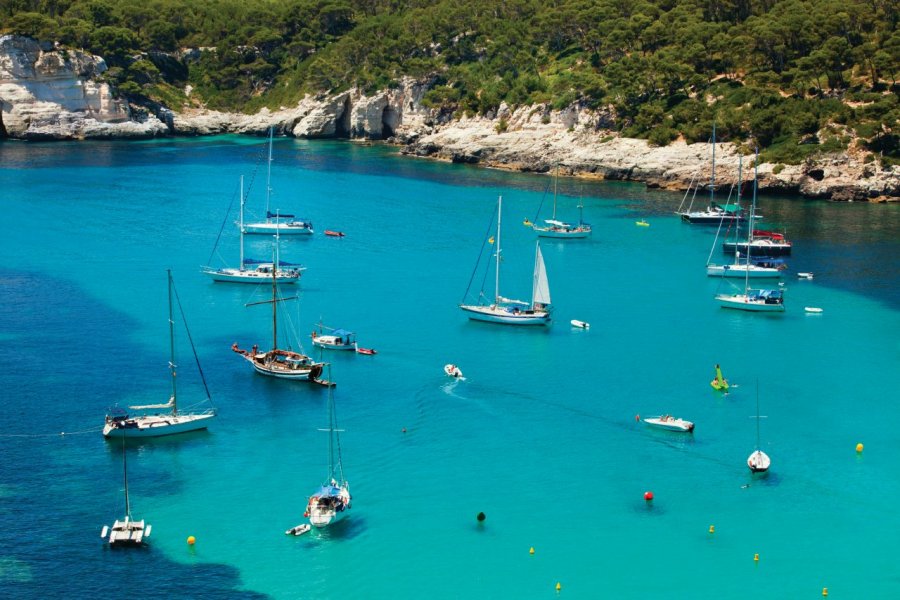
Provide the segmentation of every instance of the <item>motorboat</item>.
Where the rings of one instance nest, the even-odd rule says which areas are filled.
[[[648,425],[667,430],[692,433],[694,429],[694,423],[680,418],[676,418],[669,415],[663,415],[656,417],[651,417],[643,418],[642,421]]]

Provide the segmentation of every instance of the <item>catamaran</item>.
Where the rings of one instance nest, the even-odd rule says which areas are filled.
[[[531,303],[507,298],[500,295],[501,235],[502,196],[498,198],[495,261],[495,286],[493,299],[489,300],[482,289],[479,295],[480,304],[460,304],[459,308],[466,312],[470,319],[511,325],[547,325],[550,321],[550,306],[551,302],[549,284],[540,246],[540,241],[536,242],[535,258],[533,274]],[[488,238],[488,242],[493,244],[493,238]],[[469,286],[474,278],[474,271]],[[476,272],[479,267],[476,262]]]
[[[244,257],[244,207],[245,201],[243,189],[243,177],[242,175],[240,187],[241,198],[239,223],[240,253],[239,268],[230,267],[216,268],[208,266],[202,268],[202,272],[212,278],[215,282],[238,283],[251,283],[255,284],[269,281],[273,274],[279,284],[292,284],[298,281],[305,267],[279,261],[279,254],[276,250],[274,262],[256,260]],[[278,242],[278,230],[275,230],[277,248]]]
[[[305,234],[309,235],[314,232],[312,222],[307,219],[298,219],[292,214],[281,213],[277,209],[274,213],[270,209],[271,187],[271,170],[273,138],[273,128],[270,126],[266,188],[266,220],[262,222],[255,222],[244,225],[243,229],[246,234],[265,234],[274,235],[277,231],[283,235]]]
[[[120,409],[113,409],[107,415],[102,432],[105,437],[120,436],[129,438],[154,437],[188,432],[207,428],[209,420],[215,417],[216,411],[212,408],[196,413],[178,412],[177,401],[174,321],[173,310],[173,291],[182,315],[181,305],[174,287],[171,271],[167,271],[168,281],[168,291],[170,349],[171,395],[167,403],[150,405],[130,406],[131,410],[142,412],[143,414],[132,416]],[[195,360],[206,394],[206,399],[211,405],[211,397],[195,350],[191,341]],[[183,321],[188,339],[191,339],[186,322]]]
[[[125,436],[122,434],[123,466],[124,492],[125,504],[125,514],[122,520],[115,520],[113,526],[103,526],[100,537],[108,541],[110,546],[140,546],[151,533],[152,527],[143,520],[137,521],[132,517],[128,491],[127,462]]]

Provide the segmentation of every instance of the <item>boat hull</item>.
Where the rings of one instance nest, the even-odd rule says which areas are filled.
[[[784,243],[760,243],[756,242],[749,245],[750,256],[783,256],[790,255],[792,246]],[[748,246],[747,242],[723,242],[723,251],[729,254],[733,254],[738,250],[744,257],[748,250]]]
[[[489,306],[473,305],[460,305],[461,309],[466,312],[468,317],[473,320],[509,325],[520,325],[535,326],[548,325],[550,321],[550,316],[549,312],[541,310],[521,310],[516,312],[494,305]]]
[[[743,294],[736,294],[734,295],[719,295],[714,299],[724,308],[729,308],[753,312],[761,312],[778,313],[786,311],[783,303],[768,303],[763,300],[756,299]]]
[[[578,227],[571,229],[544,228],[534,227],[534,230],[539,237],[561,239],[581,239],[589,237],[592,234],[591,229],[582,227]]]
[[[747,464],[752,473],[762,473],[767,472],[770,467],[771,462],[769,457],[765,453],[760,450],[756,450],[748,457]]]
[[[688,433],[692,433],[694,429],[694,423],[680,419],[657,417],[653,417],[651,418],[643,418],[643,422],[649,426],[670,431]]]
[[[108,420],[103,429],[103,435],[108,438],[142,438],[166,436],[200,430],[207,428],[209,420],[216,416],[214,412],[196,414],[162,415],[151,415],[115,421]]]
[[[271,283],[273,278],[271,273],[262,273],[255,271],[250,271],[235,269],[203,270],[203,272],[216,282],[229,283],[245,283],[252,284]],[[274,278],[277,284],[281,285],[290,284],[296,284],[300,276],[298,273],[289,275],[276,274]]]
[[[707,270],[707,276],[760,279],[765,278],[780,278],[783,272],[778,269],[765,267],[757,267],[752,264],[748,270],[747,265],[708,265]]]
[[[277,233],[280,235],[310,235],[314,233],[313,228],[304,224],[276,223],[255,223],[245,225],[244,229],[244,233],[249,234],[257,234],[274,235]]]
[[[351,351],[357,350],[357,346],[356,342],[348,343],[339,343],[337,336],[323,335],[319,335],[312,339],[313,345],[325,349]]]

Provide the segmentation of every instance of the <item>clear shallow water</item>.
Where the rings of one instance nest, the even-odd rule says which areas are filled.
[[[377,357],[331,354],[345,467],[355,497],[351,516],[330,530],[290,539],[282,531],[301,521],[305,498],[326,473],[325,390],[254,376],[228,346],[268,341],[269,313],[265,306],[244,307],[267,292],[209,282],[198,270],[208,259],[242,173],[250,190],[249,211],[263,212],[262,138],[219,137],[130,143],[0,144],[0,207],[6,227],[0,250],[0,385],[4,390],[0,419],[0,587],[15,596],[85,596],[108,592],[110,582],[140,578],[145,595],[160,597],[187,593],[197,597],[548,597],[560,581],[566,597],[784,598],[812,597],[897,598],[900,585],[892,554],[900,521],[892,501],[900,492],[900,436],[890,422],[900,382],[899,208],[766,198],[759,202],[770,226],[785,227],[796,245],[786,281],[788,312],[776,318],[722,310],[711,300],[721,285],[703,274],[714,229],[682,224],[672,214],[681,197],[628,184],[561,182],[563,216],[583,195],[592,241],[543,243],[555,308],[555,323],[546,332],[468,322],[458,308],[499,193],[504,195],[504,295],[526,297],[529,289],[534,236],[520,221],[535,216],[549,178],[403,158],[387,148],[276,139],[272,178],[273,206],[312,218],[319,233],[311,239],[282,241],[283,258],[308,265],[290,316],[306,342],[316,321],[353,329]],[[135,552],[104,549],[98,530],[122,514],[121,453],[96,430],[108,406],[163,401],[167,394],[166,268],[172,271],[220,415],[208,432],[129,445],[129,478],[135,514],[154,524],[150,548]],[[752,479],[743,461],[754,448],[756,381],[761,401],[763,446],[774,462],[768,478]],[[634,418],[663,412],[684,416],[698,424],[693,438],[648,430]],[[181,402],[203,396],[182,334],[179,349]],[[237,236],[227,226],[214,264],[237,263]],[[722,397],[707,385],[718,362],[736,389]],[[268,257],[270,241],[248,237],[248,255]],[[447,361],[461,365],[467,380],[451,382],[440,369]],[[589,332],[569,328],[572,317],[592,323]],[[795,271],[814,271],[814,281],[796,281]],[[342,240],[321,236],[323,229],[343,230]],[[822,315],[806,315],[803,306],[824,307]]]

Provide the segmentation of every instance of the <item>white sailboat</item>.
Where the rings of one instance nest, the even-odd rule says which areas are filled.
[[[768,455],[760,449],[760,419],[765,418],[759,415],[759,399],[758,382],[757,385],[757,413],[755,417],[757,421],[757,437],[756,450],[750,454],[747,460],[748,466],[753,473],[762,473],[768,471],[771,465],[771,461]]]
[[[171,395],[167,403],[150,405],[130,406],[131,410],[144,413],[133,417],[121,410],[113,410],[107,415],[102,432],[105,437],[120,436],[131,438],[156,437],[193,431],[207,428],[209,420],[215,417],[216,411],[212,407],[201,412],[191,413],[179,412],[177,405],[175,346],[173,303],[174,284],[171,271],[167,271],[168,283],[169,326],[170,340],[170,357],[169,366],[172,386]],[[211,403],[211,398],[195,350],[194,356],[206,393],[207,402]],[[190,341],[190,333],[185,322],[185,328]],[[180,299],[178,304],[181,309]]]
[[[215,282],[238,283],[249,283],[256,284],[270,281],[273,271],[278,284],[292,284],[298,281],[305,267],[282,262],[277,251],[275,262],[261,261],[244,257],[244,207],[245,201],[243,189],[243,177],[242,175],[240,187],[241,194],[239,223],[240,253],[239,268],[229,267],[217,268],[206,266],[201,271],[212,278]],[[276,230],[276,238],[280,231]]]
[[[122,520],[115,520],[113,526],[103,526],[100,537],[109,542],[110,546],[138,546],[143,544],[146,538],[150,536],[152,527],[143,520],[137,521],[132,518],[128,489],[127,462],[125,440],[124,434],[122,437],[125,514]]]
[[[550,306],[551,302],[549,284],[539,242],[536,242],[535,261],[534,265],[531,303],[507,298],[500,295],[501,235],[502,196],[498,198],[495,262],[495,287],[493,300],[487,300],[483,289],[479,295],[480,304],[459,304],[460,309],[468,313],[469,319],[512,325],[547,325],[550,321]]]
[[[714,299],[724,308],[729,308],[754,312],[785,312],[783,292],[781,289],[752,289],[749,282],[750,276],[749,264],[751,260],[748,252],[745,263],[748,267],[744,272],[745,284],[743,293],[731,294],[717,294]],[[756,203],[757,183],[758,148],[756,154],[753,194],[753,207]],[[749,231],[752,231],[752,224],[754,216],[751,210]]]
[[[543,226],[535,224],[532,227],[539,237],[570,239],[574,239],[585,238],[591,235],[592,231],[591,225],[583,222],[583,204],[579,201],[579,223],[575,225],[562,221],[556,219],[557,201],[558,175],[559,167],[557,163],[554,179],[553,210],[551,219],[545,219]]]
[[[266,188],[266,221],[249,223],[243,226],[244,232],[250,234],[266,234],[273,235],[277,232],[283,235],[294,235],[298,234],[309,235],[313,233],[313,223],[307,219],[300,219],[291,214],[284,214],[277,210],[273,213],[270,209],[272,148],[273,144],[273,128],[269,128],[269,141]]]
[[[708,276],[726,277],[761,278],[780,278],[784,267],[780,268],[754,262],[746,258],[742,261],[740,251],[736,252],[733,264],[716,265],[710,262],[713,253],[717,245],[719,233],[725,220],[723,219],[720,224],[707,261],[706,271]],[[741,205],[742,175],[742,157],[739,157],[737,192],[737,204]],[[756,198],[754,193],[750,216],[750,231],[752,231],[754,217]],[[740,230],[736,228],[736,232]]]
[[[272,304],[272,348],[267,351],[260,351],[259,346],[255,344],[249,351],[239,348],[236,342],[230,348],[250,363],[256,372],[262,375],[285,379],[308,381],[330,386],[334,385],[331,381],[319,379],[323,371],[324,363],[317,362],[303,352],[301,347],[299,352],[289,349],[278,348],[278,303],[290,300],[296,300],[297,296],[286,298],[279,297],[277,282],[274,277],[270,277],[272,289],[272,299],[263,301],[250,303],[245,306]]]
[[[329,461],[328,472],[322,485],[308,498],[306,510],[304,514],[309,520],[311,525],[317,528],[322,528],[336,522],[346,515],[350,508],[352,500],[349,488],[349,484],[344,475],[340,442],[340,430],[337,426],[333,389],[329,389],[328,400],[328,428],[319,430],[329,432]]]

